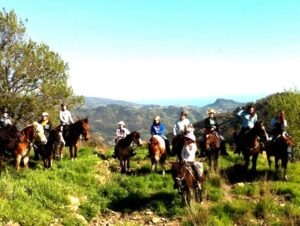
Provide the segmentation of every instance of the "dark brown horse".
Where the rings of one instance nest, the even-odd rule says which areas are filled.
[[[50,130],[49,133],[47,141],[47,143],[43,145],[40,144],[36,144],[35,147],[35,151],[37,155],[41,155],[44,165],[45,168],[49,168],[52,167],[53,159],[55,159],[57,150],[61,147],[63,148],[63,146],[61,146],[60,132],[60,126]]]
[[[121,172],[121,173],[125,173],[130,171],[130,161],[132,154],[132,145],[133,143],[139,146],[143,145],[142,144],[142,141],[140,135],[140,133],[136,131],[133,131],[124,138],[118,141],[118,142],[116,145],[116,151],[117,149],[119,154],[118,157],[120,162]]]
[[[179,134],[175,136],[174,136],[172,140],[172,142],[171,155],[173,156],[177,155],[178,160],[180,161],[182,160],[181,153],[184,143],[184,136],[183,134]]]
[[[165,174],[165,170],[164,166],[166,158],[166,147],[164,139],[161,136],[157,135],[153,135],[151,139],[150,148],[149,146],[151,162],[152,167],[152,171],[157,171],[157,166],[159,162],[163,170],[162,174],[164,175]]]
[[[283,168],[284,178],[287,182],[288,178],[287,171],[287,166],[289,158],[292,158],[292,148],[294,144],[293,140],[292,139],[289,135],[285,134],[280,134],[275,138],[271,140],[266,143],[266,150],[269,168],[271,171],[271,167],[272,163],[271,160],[271,156],[275,156],[275,167],[276,175],[278,174],[279,166],[279,162],[281,159],[281,167]]]
[[[74,123],[65,128],[64,133],[63,131],[63,136],[66,143],[65,144],[66,147],[69,147],[70,156],[72,160],[76,159],[77,157],[78,148],[80,144],[80,137],[82,134],[83,139],[87,141],[89,140],[90,134],[89,135],[90,127],[89,122],[87,118],[83,119],[80,119],[78,120]],[[62,152],[61,155],[62,157]]]
[[[204,181],[203,166],[201,163],[196,163],[194,164],[199,164],[200,176],[200,187],[197,180],[191,167],[189,164],[182,161],[178,162],[173,162],[171,167],[172,175],[175,184],[173,188],[177,188],[182,198],[182,204],[186,206],[190,204],[191,198],[192,200],[193,196],[196,202],[201,202],[201,204],[203,200],[202,197],[202,190]]]
[[[205,155],[208,159],[208,165],[211,170],[212,166],[215,172],[216,171],[218,170],[218,160],[221,144],[221,139],[219,135],[215,132],[210,132],[205,135],[204,144],[204,151]]]
[[[246,132],[244,136],[242,138],[241,136],[240,144],[239,144],[243,154],[245,163],[245,169],[248,170],[250,160],[250,156],[252,156],[252,167],[251,169],[254,173],[256,170],[256,165],[258,156],[260,152],[261,146],[261,142],[260,142],[263,138],[266,139],[267,133],[266,133],[263,121],[257,121],[254,126],[253,128]]]

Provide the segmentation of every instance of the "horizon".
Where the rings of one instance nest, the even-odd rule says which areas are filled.
[[[86,96],[84,97],[94,98],[105,99],[115,101],[122,101],[129,102],[134,104],[149,105],[171,106],[192,106],[203,107],[207,105],[212,104],[219,99],[230,100],[243,104],[245,104],[251,102],[255,103],[258,100],[266,97],[270,95],[254,95],[252,96],[246,96],[224,97],[219,97],[197,98],[192,98],[170,99],[150,100],[151,99],[145,100],[128,100],[116,99],[99,97],[91,96]]]

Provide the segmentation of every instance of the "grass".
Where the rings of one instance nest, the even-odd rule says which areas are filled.
[[[297,225],[300,220],[300,168],[299,163],[289,164],[288,173],[291,179],[287,182],[276,180],[269,174],[265,158],[259,156],[257,174],[250,176],[244,174],[240,167],[243,162],[242,157],[231,154],[221,158],[219,163],[220,173],[213,174],[207,174],[204,189],[204,206],[192,202],[191,208],[181,208],[181,198],[173,188],[173,181],[169,170],[171,165],[166,165],[166,175],[162,177],[161,173],[151,173],[150,160],[146,158],[147,149],[139,149],[137,154],[132,161],[132,174],[120,174],[117,160],[110,158],[111,150],[106,153],[107,157],[102,161],[92,148],[82,148],[79,153],[79,159],[71,162],[67,157],[60,161],[55,161],[53,167],[49,170],[44,169],[41,162],[31,162],[31,169],[21,169],[18,173],[13,166],[8,163],[2,167],[0,185],[0,224],[4,225],[10,222],[17,222],[21,225],[48,225],[52,224],[71,225],[82,225],[108,210],[129,214],[135,212],[150,210],[159,216],[166,218],[181,218],[182,225],[256,225],[262,223],[270,225]],[[176,161],[173,157],[167,161]]]

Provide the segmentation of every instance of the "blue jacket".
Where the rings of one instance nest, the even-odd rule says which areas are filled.
[[[150,130],[150,134],[153,135],[158,135],[163,136],[165,127],[162,123],[157,124],[153,123]]]

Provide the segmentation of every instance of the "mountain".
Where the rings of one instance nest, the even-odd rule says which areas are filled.
[[[231,112],[238,107],[244,104],[232,100],[222,99],[217,99],[214,103],[203,107],[191,106],[171,106],[149,105],[143,105],[130,102],[109,99],[92,97],[85,97],[86,101],[85,106],[73,110],[73,116],[88,116],[91,126],[91,132],[94,136],[98,136],[103,139],[105,144],[112,145],[114,140],[115,132],[117,127],[117,123],[121,120],[125,121],[127,127],[130,131],[137,130],[141,133],[144,139],[149,139],[150,135],[149,132],[154,116],[159,115],[166,128],[166,133],[172,133],[173,126],[178,119],[181,111],[184,110],[188,112],[188,117],[193,124],[203,120],[207,115],[207,110],[212,107],[216,109],[218,113],[222,113]]]
[[[131,102],[120,100],[109,99],[105,98],[93,97],[85,97],[85,105],[82,107],[87,108],[94,108],[98,106],[105,106],[113,104],[122,106],[126,106],[137,107],[141,106],[141,104],[139,104]]]

